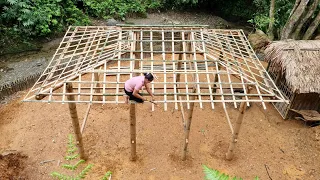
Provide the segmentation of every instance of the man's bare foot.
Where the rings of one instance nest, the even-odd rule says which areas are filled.
[[[129,100],[129,96],[125,95],[124,96],[125,100],[125,104],[128,104]]]

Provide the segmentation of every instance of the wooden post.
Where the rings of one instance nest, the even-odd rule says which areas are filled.
[[[215,74],[214,81],[213,90],[212,88],[212,93],[216,93],[216,92],[218,88],[217,89],[217,84],[216,84],[218,81],[218,74]],[[223,59],[223,55],[222,50],[220,53],[219,60],[222,61]],[[220,64],[218,64],[218,68],[217,71],[220,70]],[[213,100],[215,100],[215,97],[217,96],[213,96]]]
[[[131,150],[131,154],[130,159],[131,161],[135,161],[136,159],[136,104],[132,103],[131,105],[130,103],[130,136]]]
[[[95,93],[100,93],[100,88],[99,90],[100,84],[101,83],[97,83],[96,82],[95,87],[97,87],[97,89],[95,89]],[[94,73],[94,81],[98,82],[99,80],[99,74],[98,73]],[[102,96],[96,96],[96,100],[98,101],[102,101]]]
[[[186,123],[185,138],[183,152],[182,159],[183,161],[187,159],[186,158],[187,149],[189,141],[189,136],[191,124],[193,112],[194,106],[194,102],[191,102],[190,104],[190,108],[187,113],[187,119]],[[190,98],[190,102],[191,101],[195,100],[195,96],[191,96]],[[195,93],[196,91],[196,86],[194,86],[193,89],[192,93]]]
[[[244,114],[246,110],[246,102],[241,102],[239,109],[239,113],[235,126],[234,133],[232,135],[232,139],[229,145],[228,152],[226,154],[226,159],[228,160],[232,160],[234,153],[235,146],[238,140],[238,137],[241,125],[243,120]],[[250,89],[247,85],[246,89],[248,94],[250,93]],[[244,96],[243,99],[245,98]]]
[[[82,135],[80,131],[79,119],[78,118],[76,106],[76,103],[72,102],[67,104],[69,105],[69,109],[72,121],[74,131],[76,139],[76,143],[79,150],[80,158],[84,160],[87,160],[87,158],[84,152],[84,149],[82,139]],[[72,87],[72,83],[67,83],[66,85],[66,89],[67,93],[72,93],[73,91]],[[70,101],[75,101],[75,95],[67,95],[67,100]]]

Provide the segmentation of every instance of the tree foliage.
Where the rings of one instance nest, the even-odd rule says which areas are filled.
[[[117,19],[124,20],[128,14],[136,13],[145,17],[148,10],[154,9],[199,10],[219,15],[227,19],[249,21],[255,27],[267,32],[270,21],[269,13],[270,7],[270,0],[178,0],[2,0],[0,3],[0,38],[5,40],[8,34],[13,37],[46,37],[56,32],[60,32],[66,29],[70,25],[86,25],[90,24],[89,17],[95,17],[107,19],[112,17]],[[295,6],[295,0],[275,0],[275,8],[272,28],[276,38],[280,38],[281,32],[284,27],[290,18],[291,13]],[[304,36],[303,32],[307,31],[307,27],[312,26],[307,33],[312,34],[317,28],[319,24],[318,17],[320,6],[318,3],[317,7],[309,5],[318,0],[309,0],[307,10],[311,9],[312,13],[302,13],[301,17],[306,17],[297,20],[297,24],[301,22],[293,36],[299,38]]]
[[[61,31],[65,26],[72,25],[85,25],[89,24],[89,20],[87,16],[80,10],[76,6],[72,0],[9,0],[5,0],[5,3],[1,5],[3,9],[3,13],[1,15],[1,23],[6,25],[10,30],[29,37],[36,36],[45,36],[53,32],[57,31]]]

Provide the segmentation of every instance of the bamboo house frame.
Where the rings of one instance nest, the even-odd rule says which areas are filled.
[[[76,103],[89,103],[86,117],[92,103],[113,104],[124,103],[123,88],[125,81],[131,77],[139,75],[145,72],[155,73],[157,79],[151,83],[151,88],[157,100],[152,104],[152,110],[155,110],[155,103],[163,105],[164,110],[167,111],[169,103],[174,103],[174,108],[181,111],[185,136],[182,159],[185,160],[189,141],[189,135],[194,105],[196,102],[202,109],[206,103],[214,110],[216,103],[222,103],[232,133],[232,137],[226,158],[232,159],[235,146],[245,110],[249,103],[254,102],[261,103],[264,109],[266,109],[265,103],[272,102],[286,102],[285,98],[276,86],[256,56],[242,30],[228,30],[208,29],[207,26],[193,25],[168,26],[164,25],[151,26],[145,25],[136,26],[126,25],[121,25],[112,27],[92,26],[83,27],[79,26],[69,28],[56,52],[47,68],[26,96],[24,102],[68,103],[75,133],[79,146],[81,158],[86,158],[82,142],[82,131],[85,125],[85,118],[80,129],[76,108]],[[131,160],[136,160],[136,128],[135,103],[130,103],[130,126]],[[232,125],[228,115],[226,103],[231,103],[235,108],[239,108],[239,115],[235,125]],[[144,89],[141,94],[146,94]]]
[[[279,88],[282,93],[290,102],[289,104],[281,103],[279,102],[273,103],[276,108],[284,119],[291,118],[297,114],[292,112],[311,110],[320,112],[320,40],[301,40],[299,41],[289,40],[287,41],[281,41],[273,43],[266,48],[265,53],[265,60],[268,61],[268,66],[267,70],[271,77]]]

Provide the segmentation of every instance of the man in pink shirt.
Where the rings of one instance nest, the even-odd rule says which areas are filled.
[[[140,89],[141,91],[142,86],[146,86],[146,90],[152,98],[152,101],[154,101],[154,96],[149,87],[149,83],[153,81],[154,78],[152,74],[150,73],[144,73],[144,76],[139,76],[133,77],[125,82],[124,90],[127,96],[125,98],[125,103],[127,104],[129,99],[132,100],[136,101],[138,103],[142,103],[145,101],[147,101],[147,98],[144,98],[139,92]]]

